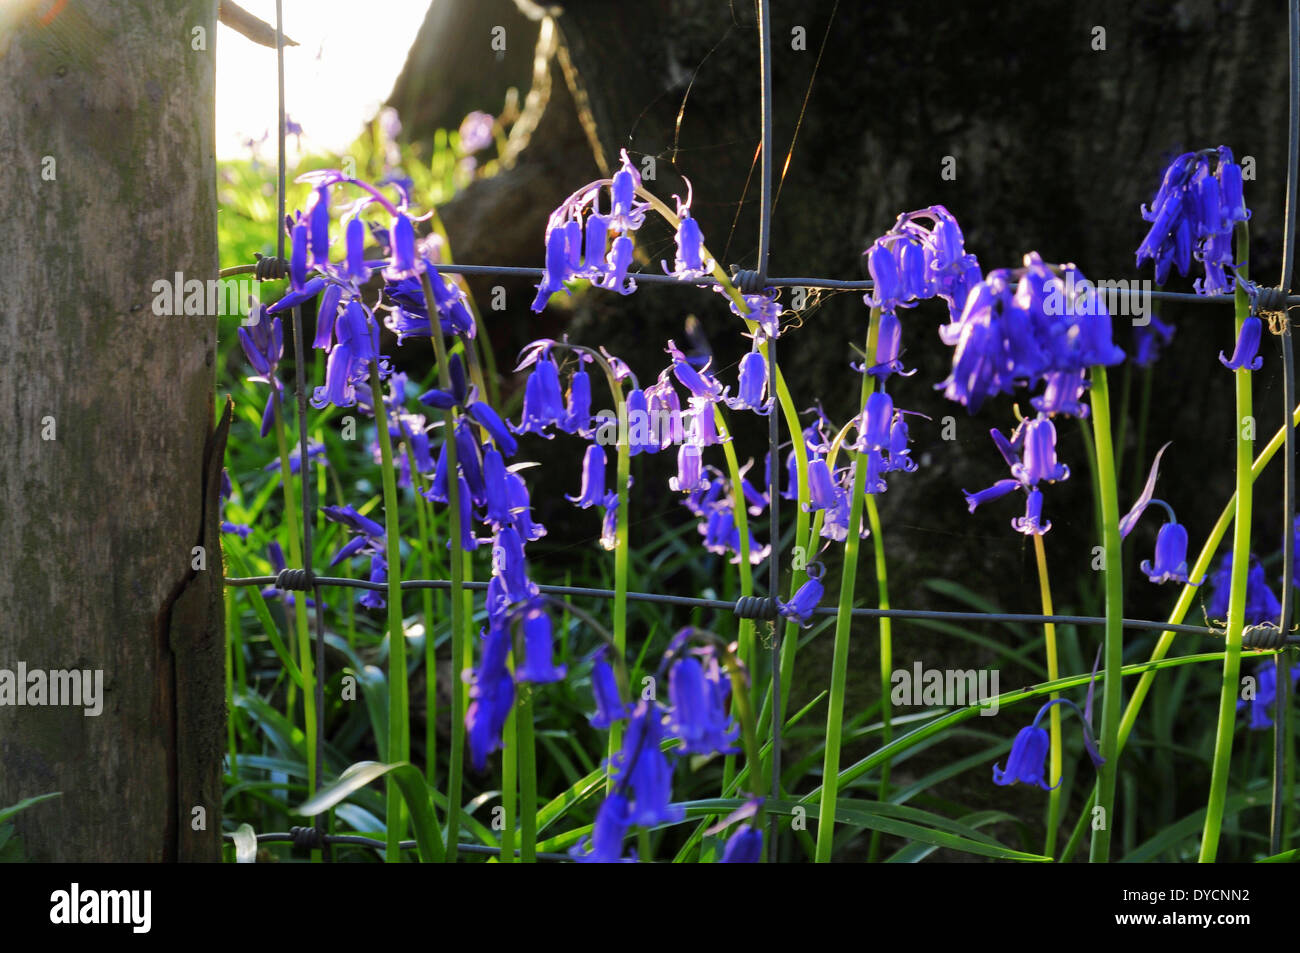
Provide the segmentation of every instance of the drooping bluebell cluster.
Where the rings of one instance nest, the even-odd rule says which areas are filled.
[[[969,510],[972,514],[981,505],[1018,490],[1025,492],[1027,496],[1025,516],[1012,519],[1011,526],[1024,535],[1043,535],[1051,529],[1051,523],[1042,516],[1042,492],[1040,486],[1068,479],[1069,468],[1057,460],[1055,427],[1050,417],[1041,413],[1036,417],[1023,420],[1008,440],[997,428],[990,431],[990,435],[1011,472],[1011,477],[998,481],[988,488],[972,493],[963,490]]]
[[[1150,207],[1142,206],[1142,218],[1152,224],[1136,253],[1137,266],[1148,259],[1154,262],[1156,282],[1163,285],[1173,267],[1183,276],[1187,275],[1193,259],[1202,263],[1205,275],[1194,282],[1196,293],[1206,295],[1225,294],[1233,289],[1236,265],[1233,258],[1232,235],[1235,224],[1249,220],[1250,214],[1244,203],[1242,171],[1227,146],[1179,155],[1166,169],[1159,189]]]
[[[672,778],[678,760],[689,755],[735,754],[740,729],[727,710],[732,684],[723,667],[720,647],[710,641],[699,645],[696,630],[687,627],[674,635],[659,667],[659,678],[667,671],[669,704],[663,707],[655,698],[642,698],[633,703],[622,702],[614,672],[603,648],[593,659],[592,681],[597,710],[590,720],[594,726],[604,728],[625,721],[621,747],[605,764],[615,788],[598,809],[593,833],[569,851],[578,862],[608,863],[634,861],[636,856],[623,857],[623,842],[630,828],[676,823],[684,819],[684,808],[672,802]],[[736,843],[734,862],[757,862],[761,853],[761,833],[755,831]],[[674,739],[679,743],[665,750],[667,740]]]
[[[943,343],[954,348],[951,374],[939,385],[947,397],[974,413],[992,396],[1013,393],[1017,387],[1044,384],[1044,392],[1030,401],[1040,413],[1085,417],[1088,409],[1080,401],[1086,386],[1085,375],[1089,367],[1116,365],[1124,360],[1124,352],[1112,342],[1112,321],[1104,298],[1073,264],[1047,265],[1036,252],[1028,253],[1021,269],[995,269],[973,286],[959,316],[939,331]]]
[[[636,194],[642,183],[640,174],[623,149],[620,167],[609,180],[598,180],[581,187],[562,202],[549,217],[545,235],[545,267],[531,310],[540,313],[554,293],[567,290],[566,281],[589,280],[597,287],[627,295],[637,290],[636,278],[628,272],[636,253],[633,233],[640,228],[651,203],[640,200]],[[676,197],[679,224],[676,235],[676,256],[672,267],[662,261],[664,272],[685,281],[696,281],[713,271],[715,264],[705,253],[701,228],[691,213],[692,192],[689,180],[686,200]],[[608,208],[602,210],[602,199]]]
[[[918,301],[940,296],[947,302],[952,320],[956,320],[961,312],[971,288],[981,280],[982,274],[975,256],[966,252],[962,232],[954,217],[942,206],[937,205],[900,215],[894,226],[867,249],[868,265],[874,284],[872,291],[863,298],[869,306],[891,314],[899,307],[913,307]],[[883,364],[878,351],[876,365]]]

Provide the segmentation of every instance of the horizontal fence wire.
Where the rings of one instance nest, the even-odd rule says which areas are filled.
[[[1137,288],[1115,288],[1106,287],[1097,289],[1099,294],[1153,299],[1197,304],[1232,305],[1235,299],[1233,294],[1211,295]],[[836,291],[869,291],[875,286],[871,279],[853,280],[816,277],[769,277],[762,280],[763,288],[805,288]],[[434,271],[443,274],[456,274],[464,276],[492,276],[540,279],[546,274],[542,267],[440,263],[434,265]],[[710,288],[717,284],[716,279],[707,277],[691,279],[650,272],[628,272],[628,278],[653,286],[671,285]],[[220,270],[221,278],[255,273],[258,266],[254,264],[235,266]],[[1300,295],[1287,295],[1285,299],[1288,306],[1300,306]],[[1137,284],[1138,280],[1123,279],[1130,284]]]
[[[887,618],[946,621],[973,621],[1034,624],[1051,623],[1085,626],[1105,626],[1106,619],[1092,616],[889,608],[853,608],[852,615],[858,618]],[[629,591],[625,594],[629,601],[733,611],[736,607],[735,602],[709,598]],[[1211,627],[1146,620],[1123,619],[1123,627],[1131,629],[1222,637],[1224,630]],[[537,584],[539,591],[547,595],[612,599],[616,595],[612,589]],[[385,592],[388,584],[343,577],[315,576],[311,582],[316,587],[334,586]],[[234,587],[277,586],[278,575],[226,578],[226,585]],[[400,582],[402,590],[426,589],[445,590],[452,588],[449,580],[406,580]],[[489,584],[481,581],[466,581],[461,584],[466,590],[485,591]],[[815,615],[832,616],[838,611],[835,607],[820,606],[813,610]],[[1285,640],[1291,644],[1300,643],[1300,635],[1289,635]]]

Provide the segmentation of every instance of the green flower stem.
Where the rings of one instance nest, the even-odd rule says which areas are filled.
[[[1226,798],[1236,717],[1236,709],[1250,554],[1253,489],[1252,461],[1253,441],[1252,371],[1242,368],[1234,371],[1236,399],[1236,510],[1233,522],[1232,567],[1224,663],[1212,773],[1199,861],[1212,864],[1216,859]],[[1242,284],[1248,280],[1249,240],[1245,223],[1239,223],[1235,234],[1239,276],[1235,293],[1236,329],[1238,335],[1250,311],[1250,303]]]
[[[1106,760],[1098,771],[1097,802],[1104,812],[1092,838],[1090,858],[1093,862],[1107,862],[1109,857],[1119,753],[1119,724],[1122,713],[1122,686],[1119,674],[1123,664],[1123,581],[1121,543],[1108,383],[1105,367],[1097,366],[1092,369],[1092,413],[1097,466],[1097,482],[1101,504],[1105,591],[1105,629],[1104,668],[1107,676],[1104,685],[1100,753]]]
[[[503,828],[501,832],[501,851],[499,859],[500,863],[512,863],[516,860],[515,853],[515,833],[517,817],[516,807],[518,755],[517,732],[519,706],[517,702],[509,711],[502,733],[502,764],[501,803],[503,810]],[[516,682],[518,692],[520,688]]]
[[[616,490],[618,502],[616,515],[615,578],[612,625],[614,641],[614,654],[621,659],[625,657],[627,638],[627,600],[630,557],[629,504],[630,458],[630,435],[628,431],[626,401],[620,384],[614,380],[612,370],[607,370],[607,375],[616,404],[615,410],[619,423],[616,470]],[[622,746],[623,723],[616,721],[610,726],[608,756],[613,758]],[[613,792],[613,778],[607,781],[607,794]]]
[[[521,692],[517,708],[519,717],[517,731],[518,753],[518,776],[520,792],[520,860],[525,863],[536,863],[537,815],[538,810],[533,698],[532,688],[528,686]]]
[[[887,745],[893,738],[891,694],[892,658],[892,619],[882,616],[879,620],[880,631],[879,636],[880,656],[882,743]],[[878,510],[874,496],[868,496],[865,502],[867,516],[873,539],[879,608],[888,610],[889,606],[886,560]],[[887,799],[889,790],[890,762],[886,761],[881,767],[878,798],[882,803]],[[872,862],[878,859],[881,835],[879,831],[873,831],[870,843],[868,859]]]
[[[389,716],[388,757],[391,762],[409,761],[409,694],[405,637],[403,626],[401,583],[400,517],[393,454],[386,407],[383,398],[383,386],[377,361],[372,358],[370,375],[378,442],[380,447],[386,535],[387,587],[387,623],[389,643]],[[390,774],[387,784],[387,842],[386,859],[390,862],[401,862],[401,842],[405,826],[405,807],[400,788]]]
[[[1048,776],[1049,783],[1056,785],[1049,794],[1049,803],[1046,840],[1043,855],[1054,856],[1061,816],[1061,804],[1063,764],[1060,706],[1054,706],[1049,710],[1050,726],[1050,766]],[[1043,615],[1054,616],[1052,597],[1044,542],[1041,534],[1033,534]],[[1055,623],[1044,623],[1044,633],[1047,674],[1048,681],[1054,681],[1060,678]],[[1048,700],[1055,700],[1060,696],[1053,693]]]
[[[444,450],[448,476],[448,535],[450,542],[450,571],[452,703],[451,743],[447,795],[448,811],[445,858],[448,863],[456,863],[464,763],[464,747],[465,687],[461,677],[466,661],[466,605],[464,583],[465,555],[461,549],[461,518],[459,500],[459,473],[454,432],[456,417],[454,410],[446,410],[444,414]],[[431,336],[434,345],[441,389],[452,389],[446,348],[436,310],[429,308]],[[421,273],[421,282],[426,302],[435,301],[427,273]]]
[[[753,575],[750,554],[747,503],[744,496],[737,455],[729,431],[725,414],[716,402],[713,409],[717,429],[728,467],[732,491],[733,514],[740,541],[739,561],[737,566],[741,597],[753,595]],[[755,626],[753,619],[739,619],[738,640],[740,661],[752,674],[756,672]],[[750,693],[750,704],[755,705],[757,687],[751,678]]]
[[[309,790],[314,792],[318,786],[318,772],[316,742],[316,718],[314,662],[307,618],[305,593],[294,599],[294,621],[296,629],[298,662],[302,677],[305,744]],[[287,528],[289,540],[289,558],[293,567],[305,566],[300,533],[298,499],[291,470],[282,401],[277,390],[274,424],[281,466],[280,472],[284,501],[284,522]],[[288,690],[287,717],[292,720],[293,686],[291,682]]]
[[[854,474],[847,536],[845,542],[839,599],[837,612],[824,754],[823,791],[820,801],[815,861],[824,864],[831,860],[834,838],[834,819],[837,802],[844,701],[857,567],[860,545],[860,529],[865,493],[866,461],[853,453]],[[872,307],[865,351],[866,355],[874,355],[880,320],[880,309]],[[860,402],[862,407],[874,389],[875,379],[863,373]]]

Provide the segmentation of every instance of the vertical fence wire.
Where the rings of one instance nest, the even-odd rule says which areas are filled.
[[[1283,570],[1280,629],[1284,635],[1288,632],[1293,611],[1294,577],[1296,453],[1293,411],[1295,403],[1294,356],[1288,304],[1283,303],[1280,333],[1283,362],[1284,436],[1284,521],[1282,537]],[[1286,202],[1283,226],[1282,266],[1278,287],[1279,296],[1289,295],[1293,279],[1300,147],[1300,0],[1288,0],[1288,153]],[[1284,649],[1275,658],[1273,782],[1270,824],[1270,854],[1281,853],[1286,811],[1283,802],[1286,767],[1287,701],[1290,685],[1288,668],[1289,652]]]
[[[773,123],[770,1],[758,0],[758,25],[760,49],[761,114],[762,122],[760,185],[760,223],[755,286],[761,290],[766,286],[770,250],[772,205],[771,186],[771,150]],[[776,406],[778,317],[777,330],[767,341],[769,397],[774,406],[768,416],[769,577],[768,598],[774,602],[779,598],[780,563],[780,478],[783,472],[779,460],[779,416]],[[770,671],[771,687],[771,770],[770,795],[774,800],[780,793],[782,707],[781,688],[781,633],[784,627],[783,621],[778,614],[771,619]],[[778,820],[775,814],[770,816],[767,855],[769,863],[777,859]]]

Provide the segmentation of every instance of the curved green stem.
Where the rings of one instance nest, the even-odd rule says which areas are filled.
[[[1053,706],[1050,711],[1050,766],[1048,776],[1049,781],[1056,785],[1049,794],[1049,804],[1046,839],[1043,855],[1054,856],[1060,822],[1061,808],[1063,761],[1060,706]],[[1042,534],[1033,534],[1043,615],[1054,616],[1053,604],[1044,543]],[[1044,624],[1044,633],[1047,675],[1049,682],[1059,678],[1059,668],[1055,624],[1050,622]],[[1055,701],[1060,697],[1054,692],[1049,699]]]

